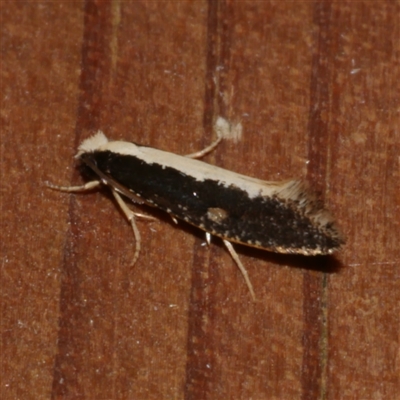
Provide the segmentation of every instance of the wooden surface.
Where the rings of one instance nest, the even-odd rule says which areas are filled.
[[[108,2],[8,2],[1,5],[1,119],[1,399],[400,399],[400,262],[399,117],[400,89],[399,1],[318,2],[234,2],[230,1],[160,2]],[[106,190],[84,195],[69,195],[48,190],[43,183],[74,184],[82,182],[73,159],[78,143],[100,128],[112,139],[126,139],[182,154],[200,149],[213,139],[212,125],[218,115],[242,124],[244,134],[240,143],[224,142],[206,161],[238,172],[268,180],[305,178],[314,186],[338,220],[349,241],[342,252],[331,258],[286,257],[239,247],[238,251],[254,285],[258,301],[254,303],[235,264],[217,240],[207,249],[202,234],[162,216],[159,222],[140,222],[142,254],[134,269],[128,267],[134,250],[131,230]]]

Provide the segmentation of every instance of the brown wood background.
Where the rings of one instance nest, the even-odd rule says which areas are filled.
[[[399,115],[400,93],[400,1],[326,1],[322,2],[226,1],[89,1],[1,2],[1,31],[1,399],[400,399],[400,226],[400,132]],[[218,241],[208,249],[200,232],[161,218],[160,222],[140,222],[143,252],[133,271],[128,267],[134,250],[131,230],[105,190],[84,195],[69,195],[45,189],[44,182],[66,184],[82,182],[72,160],[79,142],[101,128],[110,138],[130,140],[182,154],[202,148],[213,138],[212,125],[217,115],[244,124],[244,137],[240,143],[224,142],[206,161],[266,180],[305,177],[321,194],[339,222],[349,241],[337,257],[316,259],[280,256],[238,247],[259,299],[254,303],[234,263]]]

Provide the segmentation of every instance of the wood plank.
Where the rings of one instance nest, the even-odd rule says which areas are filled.
[[[400,305],[399,274],[400,143],[398,109],[400,88],[398,2],[237,2],[221,1],[171,2],[109,2],[89,0],[81,3],[7,3],[2,6],[2,83],[1,244],[2,320],[1,398],[108,399],[173,399],[396,398],[400,387],[399,352]],[[44,181],[62,184],[83,182],[72,158],[79,142],[101,128],[110,138],[130,140],[181,154],[193,153],[213,139],[213,124],[218,116],[243,124],[243,140],[223,142],[205,161],[248,175],[268,180],[306,178],[334,213],[349,240],[344,250],[333,258],[290,257],[237,247],[254,286],[258,301],[253,303],[240,273],[217,239],[207,248],[202,233],[155,212],[160,222],[140,222],[142,254],[134,269],[128,267],[134,250],[131,231],[106,190],[84,195],[68,195],[47,190]]]

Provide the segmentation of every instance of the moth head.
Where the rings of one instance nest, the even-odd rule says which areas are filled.
[[[93,152],[97,150],[102,146],[108,143],[108,139],[103,132],[99,130],[97,133],[82,142],[78,148],[78,152],[75,157],[75,158],[79,158],[82,154],[87,153]]]

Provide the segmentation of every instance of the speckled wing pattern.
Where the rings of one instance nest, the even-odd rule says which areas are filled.
[[[329,254],[339,249],[344,241],[331,216],[304,184],[298,181],[268,182],[248,177],[196,160],[127,142],[108,142],[92,150],[86,148],[78,153],[78,158],[100,176],[101,180],[135,202],[139,199],[145,203],[167,212],[176,219],[183,220],[205,231],[229,241],[276,252],[308,255]]]

